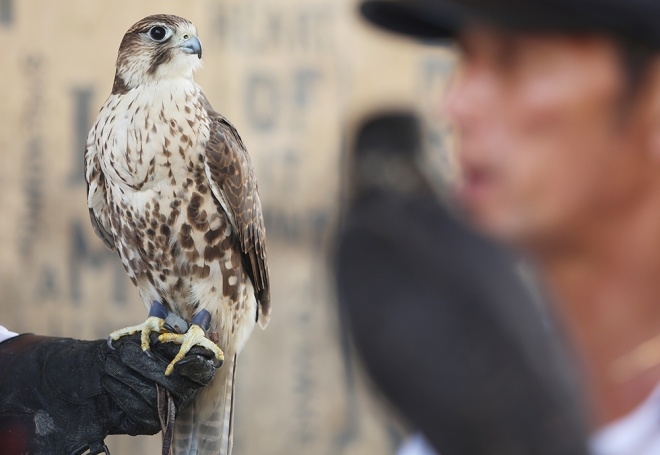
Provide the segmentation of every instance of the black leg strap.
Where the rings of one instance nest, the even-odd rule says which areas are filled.
[[[96,455],[101,454],[110,455],[110,452],[106,444],[101,440],[102,441],[97,441],[90,444],[88,454],[91,455]]]
[[[173,455],[173,433],[176,409],[174,402],[169,392],[164,388],[157,384],[158,400],[158,412],[161,426],[162,436],[162,455]]]

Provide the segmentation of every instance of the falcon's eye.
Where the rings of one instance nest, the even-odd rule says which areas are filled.
[[[161,26],[153,26],[149,31],[149,36],[154,40],[158,42],[162,41],[166,38],[167,34],[167,30],[163,27]]]

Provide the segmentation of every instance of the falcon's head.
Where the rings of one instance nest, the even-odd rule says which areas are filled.
[[[124,93],[138,86],[167,79],[192,78],[194,71],[201,66],[202,49],[194,24],[183,18],[171,15],[153,15],[145,18],[133,25],[125,34],[120,45],[117,60],[113,94]]]

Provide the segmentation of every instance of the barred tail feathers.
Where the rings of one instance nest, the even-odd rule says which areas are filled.
[[[234,354],[229,363],[225,363],[217,372],[212,382],[200,392],[189,407],[181,411],[176,420],[174,431],[174,455],[231,455],[233,443],[234,389],[234,384],[236,365],[236,355]]]

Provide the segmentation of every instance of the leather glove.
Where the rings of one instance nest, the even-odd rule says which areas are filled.
[[[213,377],[216,369],[211,352],[197,346],[183,359],[175,365],[174,372],[169,376],[164,375],[165,369],[180,347],[171,343],[158,344],[156,334],[152,334],[151,356],[141,350],[139,334],[124,337],[108,346],[106,340],[86,341],[64,338],[53,338],[24,334],[0,343],[0,447],[3,454],[77,455],[89,450],[92,454],[108,452],[102,440],[109,434],[149,435],[157,433],[161,428],[157,404],[158,398],[157,383],[169,392],[178,411],[190,403],[199,389],[207,384]]]

